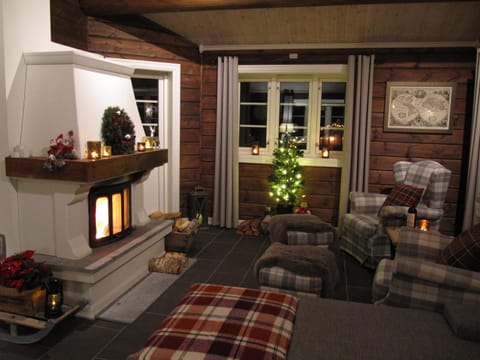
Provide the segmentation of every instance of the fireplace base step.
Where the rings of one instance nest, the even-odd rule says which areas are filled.
[[[39,254],[34,258],[38,261],[43,261],[51,267],[55,276],[63,280],[64,297],[67,303],[75,303],[84,302],[88,304],[76,315],[90,319],[94,319],[109,305],[135,285],[148,274],[148,262],[150,258],[162,255],[164,251],[164,238],[172,231],[172,220],[152,220],[145,225],[135,229],[129,236],[115,243],[94,249],[93,254],[78,260],[74,260]]]

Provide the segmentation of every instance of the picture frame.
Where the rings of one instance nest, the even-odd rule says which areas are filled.
[[[456,83],[428,82],[387,82],[385,108],[384,131],[388,132],[452,133],[452,128]]]

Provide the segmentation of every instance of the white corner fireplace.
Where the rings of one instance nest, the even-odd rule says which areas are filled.
[[[144,136],[143,127],[140,120],[131,81],[135,68],[93,56],[69,51],[63,52],[25,54],[25,77],[24,112],[18,130],[21,138],[12,140],[12,144],[21,144],[29,152],[23,157],[9,157],[5,159],[6,175],[10,177],[16,191],[19,217],[19,248],[35,250],[35,259],[50,264],[55,275],[63,280],[66,303],[87,303],[79,315],[93,319],[109,305],[148,274],[148,259],[164,253],[164,237],[171,232],[173,222],[165,220],[151,220],[146,213],[153,210],[178,211],[178,173],[179,163],[178,154],[173,154],[167,150],[179,135],[169,122],[165,122],[169,132],[160,135],[160,143],[165,148],[93,160],[83,158],[87,141],[99,140],[103,110],[110,106],[119,106],[125,109],[135,126],[137,138]],[[51,171],[44,167],[50,139],[70,130],[74,132],[76,149],[80,155],[78,160],[65,160],[65,166]],[[171,95],[166,106],[170,118],[180,118],[172,102],[180,100]],[[177,68],[174,82],[179,84],[179,72]],[[106,216],[98,216],[106,209]],[[169,83],[165,87],[176,87]]]
[[[6,158],[6,173],[16,184],[18,199],[22,248],[36,250],[36,260],[44,262],[51,266],[55,275],[64,281],[65,302],[72,303],[83,302],[87,304],[78,315],[93,319],[107,306],[133,286],[148,273],[148,259],[164,253],[164,238],[172,230],[171,221],[149,219],[143,207],[143,183],[148,177],[151,170],[166,163],[168,150],[153,150],[148,152],[114,156],[106,159],[92,160],[67,160],[64,167],[53,172],[43,168],[44,157]],[[109,210],[118,207],[123,217],[120,221],[111,213],[107,221],[95,221],[97,210],[91,203],[101,203],[106,197]],[[105,238],[105,243],[96,243]]]

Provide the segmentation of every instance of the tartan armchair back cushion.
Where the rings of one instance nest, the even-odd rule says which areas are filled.
[[[423,188],[416,188],[412,186],[404,184],[396,184],[390,193],[385,200],[383,206],[391,205],[413,207],[411,206],[416,206],[421,197],[423,192]]]
[[[474,271],[480,271],[480,223],[478,223],[454,238],[440,254],[437,262],[441,264],[448,265]]]
[[[451,175],[452,172],[439,163],[431,160],[423,160],[418,162],[400,161],[396,162],[393,167],[395,182],[398,183],[402,183],[419,188],[424,188],[424,193],[420,200],[421,203],[430,208],[442,209],[448,187]]]

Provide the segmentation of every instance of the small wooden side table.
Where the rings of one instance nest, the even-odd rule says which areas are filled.
[[[392,260],[395,256],[395,251],[399,241],[400,231],[401,227],[385,227],[385,230],[390,240],[391,254],[391,255]]]

